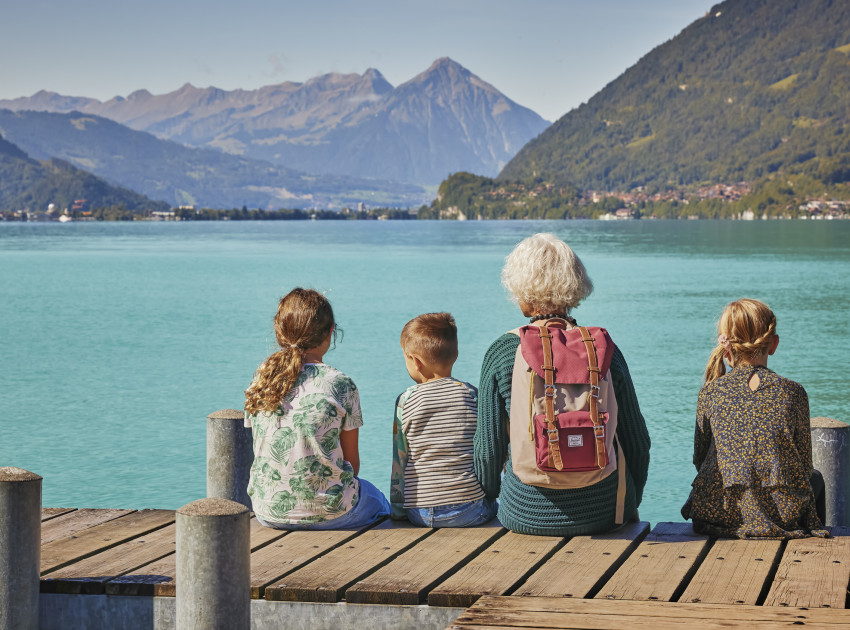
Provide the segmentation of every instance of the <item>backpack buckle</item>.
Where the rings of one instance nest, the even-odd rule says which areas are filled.
[[[600,390],[601,392],[600,386],[591,384],[590,387],[590,396],[594,398],[599,399],[600,397]]]
[[[605,435],[605,426],[603,425],[596,425],[592,428],[594,429],[594,434],[597,439],[604,439]]]
[[[556,429],[547,429],[548,438],[549,442],[557,442],[559,441],[558,430]]]
[[[545,384],[544,387],[544,396],[551,398],[554,398],[555,394],[555,388],[554,384]]]

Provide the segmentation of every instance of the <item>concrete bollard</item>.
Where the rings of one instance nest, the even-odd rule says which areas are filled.
[[[0,630],[37,630],[39,621],[40,557],[41,533],[41,493],[42,477],[20,468],[10,467],[0,467]]]
[[[207,497],[228,499],[243,504],[250,509],[252,505],[247,492],[250,470],[253,460],[252,430],[243,426],[244,416],[242,411],[231,409],[225,409],[214,412],[207,417]]]
[[[250,545],[249,510],[242,504],[219,498],[204,498],[178,508],[176,518],[176,630],[248,630],[250,626]]]
[[[810,420],[813,458],[813,466],[823,474],[825,486],[826,504],[826,526],[850,526],[848,492],[850,488],[850,425],[835,419],[817,417]]]

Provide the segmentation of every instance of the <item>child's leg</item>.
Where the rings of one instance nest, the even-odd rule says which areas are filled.
[[[370,482],[359,478],[359,494],[357,503],[349,512],[344,515],[334,519],[304,527],[311,530],[360,529],[369,526],[378,520],[389,515],[390,511],[390,506],[388,501],[381,491]]]
[[[482,525],[495,518],[498,507],[497,500],[483,498],[476,501],[466,503],[428,508],[413,508],[407,510],[408,518],[413,524],[437,528],[444,527],[472,527]]]
[[[434,510],[440,508],[408,508],[406,510],[408,521],[412,524],[421,527],[434,527]]]

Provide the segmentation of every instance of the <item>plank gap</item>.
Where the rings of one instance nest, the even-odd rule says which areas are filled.
[[[763,586],[757,599],[756,605],[763,606],[765,602],[780,565],[781,559],[784,554],[787,547],[787,540],[783,540],[781,543],[777,553],[773,558],[771,567]]]
[[[379,524],[379,521],[365,528],[351,531],[351,535],[343,538],[325,549],[314,556],[308,558],[298,564],[288,568],[281,574],[258,585],[251,584],[252,594],[252,598],[264,599],[267,587],[279,581],[288,575],[305,567],[309,564],[323,557],[367,531]],[[297,531],[310,531],[308,530],[292,530],[291,534]],[[279,542],[281,538],[277,538],[274,542]]]
[[[704,545],[700,552],[697,556],[689,569],[685,573],[679,585],[675,588],[669,602],[678,602],[680,598],[685,591],[710,551],[714,546],[717,538],[708,538],[708,544]]]
[[[605,584],[627,560],[630,555],[634,552],[647,536],[650,530],[648,525],[641,530],[632,542],[620,556],[616,558],[609,568],[589,590],[584,596],[586,599],[593,599],[601,590]]]

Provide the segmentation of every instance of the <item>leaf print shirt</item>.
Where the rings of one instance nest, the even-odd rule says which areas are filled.
[[[245,415],[245,426],[252,428],[254,460],[251,468],[248,491],[256,514],[265,521],[289,524],[321,523],[343,515],[358,503],[359,485],[350,463],[344,460],[340,443],[340,432],[357,428],[363,425],[358,390],[351,379],[333,367],[323,364],[305,364],[292,387],[275,411]]]

